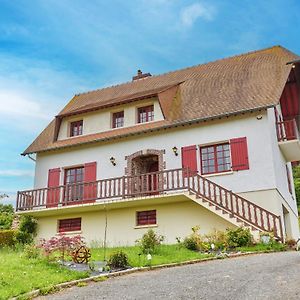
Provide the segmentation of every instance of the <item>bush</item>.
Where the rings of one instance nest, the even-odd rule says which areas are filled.
[[[25,245],[23,252],[23,257],[27,259],[36,259],[40,257],[41,253],[40,248],[36,247],[38,246],[32,245]]]
[[[206,243],[208,243],[210,249],[212,244],[214,245],[214,250],[223,250],[227,248],[228,246],[228,238],[226,232],[222,231],[214,230],[212,233],[205,235],[204,239]]]
[[[286,240],[286,242],[285,242],[289,249],[296,249],[297,245],[297,243],[295,239],[288,239],[290,240]]]
[[[10,204],[8,205],[0,204],[0,230],[7,230],[11,229],[12,221],[13,223],[14,214],[14,210],[12,205]]]
[[[128,265],[128,258],[127,254],[122,251],[117,251],[111,255],[109,259],[108,264],[110,267],[115,269],[120,268],[126,268]]]
[[[248,228],[238,227],[240,228],[232,229],[227,229],[227,234],[226,232],[228,245],[231,249],[232,248],[247,246],[251,245],[252,241],[252,236],[250,232],[250,229]]]
[[[142,239],[138,241],[138,243],[141,249],[142,253],[146,254],[150,253],[154,253],[157,247],[158,246],[159,246],[164,239],[164,237],[160,235],[155,233],[152,229],[149,229],[142,237]]]
[[[18,231],[16,235],[16,240],[18,243],[25,244],[29,244],[33,242],[35,235],[36,237],[37,227],[37,220],[32,217],[28,215],[26,215],[21,217]]]
[[[48,240],[42,239],[38,247],[42,249],[45,256],[49,259],[52,253],[58,252],[61,260],[64,262],[65,261],[65,257],[68,256],[72,257],[72,252],[76,249],[83,245],[84,245],[83,238],[79,235],[77,235],[73,237],[69,237],[64,234],[61,234],[57,237],[52,237],[52,238]]]
[[[200,250],[202,241],[200,234],[198,232],[200,228],[199,226],[195,226],[193,227],[192,228],[192,232],[189,236],[184,239],[183,244],[187,249],[197,251],[195,250]]]
[[[14,246],[15,242],[15,233],[17,233],[13,230],[0,230],[0,248],[3,247],[7,246],[9,247]]]

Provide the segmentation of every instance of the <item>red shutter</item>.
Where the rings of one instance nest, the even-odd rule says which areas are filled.
[[[47,196],[46,207],[53,207],[58,205],[60,195],[60,191],[59,187],[60,183],[60,172],[61,172],[60,168],[56,168],[54,169],[50,169],[48,172],[48,188],[50,188],[47,193]]]
[[[181,151],[182,155],[182,168],[189,169],[190,174],[197,173],[197,164],[196,149],[196,145],[193,145],[191,146],[182,147]],[[186,171],[185,173],[184,171],[183,176],[186,177],[187,175]]]
[[[239,138],[231,139],[230,142],[231,153],[232,165],[232,170],[236,171],[241,170],[245,170],[249,169],[248,153],[247,146],[247,141],[246,137],[241,137],[243,138]]]
[[[88,201],[89,202],[93,202],[96,200],[97,196],[97,184],[95,183],[96,179],[96,172],[97,164],[96,162],[92,162],[90,163],[86,163],[84,166],[84,183],[85,181],[84,188],[84,197],[85,203],[87,199]]]

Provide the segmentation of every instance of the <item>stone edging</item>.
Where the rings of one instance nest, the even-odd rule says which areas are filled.
[[[131,269],[119,271],[111,273],[106,273],[81,279],[71,281],[58,284],[53,286],[54,289],[58,291],[58,290],[71,287],[76,285],[81,282],[85,283],[89,282],[94,281],[100,278],[111,278],[139,272],[149,271],[166,268],[188,265],[210,261],[215,260],[229,258],[233,258],[258,254],[264,254],[278,252],[286,252],[284,251],[275,251],[271,250],[269,251],[243,252],[230,254],[223,256],[218,257],[218,256],[211,257],[200,259],[191,260],[177,263],[172,263],[152,266],[150,267],[136,267]],[[13,300],[18,300],[19,297],[32,299],[40,295],[41,289],[39,289],[20,295],[10,299]]]

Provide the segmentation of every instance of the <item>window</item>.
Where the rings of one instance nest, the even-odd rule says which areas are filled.
[[[136,222],[137,226],[150,225],[155,225],[156,223],[156,210],[150,210],[148,211],[143,211],[137,212],[136,219],[137,219]]]
[[[142,123],[149,122],[154,120],[154,105],[152,105],[148,106],[142,107],[138,109],[138,123]]]
[[[230,150],[229,143],[225,143],[223,144],[213,145],[202,147],[200,148],[201,164],[201,173],[204,174],[217,173],[221,172],[230,171],[231,169],[231,165]]]
[[[123,127],[124,125],[124,111],[119,112],[113,113],[112,118],[112,127],[115,128]]]
[[[70,127],[70,137],[82,135],[83,133],[83,120],[81,120],[79,121],[71,122]]]
[[[64,184],[66,185],[65,190],[65,201],[67,202],[71,202],[81,200],[83,199],[83,188],[84,188],[83,184],[79,184],[84,181],[84,167],[76,167],[78,168],[73,168],[65,170],[65,180]]]
[[[58,220],[58,232],[61,233],[65,232],[80,231],[81,229],[81,218],[73,218],[71,219],[66,219]]]

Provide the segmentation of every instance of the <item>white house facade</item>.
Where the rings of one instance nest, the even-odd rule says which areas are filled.
[[[109,245],[132,245],[150,227],[166,237],[166,243],[175,243],[177,237],[184,237],[188,235],[192,226],[199,225],[201,233],[207,233],[215,229],[224,230],[229,227],[248,226],[256,238],[261,231],[274,232],[275,236],[282,240],[299,237],[298,216],[292,173],[292,162],[300,160],[300,146],[298,132],[300,69],[296,56],[282,47],[275,47],[157,76],[139,73],[130,83],[75,96],[22,155],[35,155],[36,164],[34,190],[18,192],[17,213],[34,215],[38,220],[38,238],[49,238],[61,232],[69,234],[81,234],[89,242],[102,242],[105,235]]]

